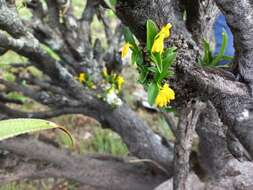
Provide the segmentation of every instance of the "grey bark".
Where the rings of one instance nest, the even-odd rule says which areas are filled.
[[[139,189],[141,190],[152,189],[166,178],[162,176],[154,176],[143,166],[136,164],[132,164],[125,160],[118,158],[118,159],[111,157],[100,157],[94,158],[91,156],[85,156],[85,157],[56,148],[51,145],[48,145],[37,140],[26,138],[19,138],[5,141],[0,143],[0,149],[10,152],[4,154],[0,154],[1,167],[0,182],[2,184],[9,181],[25,179],[26,178],[43,178],[54,177],[70,179],[80,183],[89,185],[97,188],[117,190],[124,190]],[[15,156],[12,152],[13,152],[20,157]]]
[[[195,129],[199,116],[205,105],[203,103],[197,102],[195,105],[191,103],[188,104],[186,108],[181,111],[180,116],[180,117],[177,129],[175,146],[174,151],[174,168],[173,185],[173,189],[176,190],[187,190],[188,188],[187,184],[187,180],[190,169],[190,157],[195,130]]]
[[[213,20],[206,19],[216,12],[209,11],[215,6],[212,1],[209,7],[202,7],[201,1],[197,1],[196,7],[186,1],[166,0],[141,0],[137,1],[129,0],[118,0],[116,11],[120,20],[132,30],[141,43],[145,43],[145,23],[148,18],[153,19],[160,27],[164,24],[169,22],[173,24],[172,37],[165,44],[178,47],[176,63],[174,67],[176,76],[168,81],[176,92],[176,100],[173,104],[178,110],[182,110],[188,102],[194,98],[198,98],[204,102],[209,102],[210,113],[206,111],[201,115],[197,129],[200,140],[200,148],[199,162],[205,174],[192,175],[188,177],[190,185],[195,180],[201,186],[202,175],[207,178],[204,185],[206,189],[252,189],[252,163],[245,161],[244,148],[248,153],[248,158],[253,156],[253,135],[252,98],[247,88],[251,83],[252,17],[252,1],[236,1],[228,0],[215,2],[225,15],[235,37],[236,58],[235,63],[238,67],[238,73],[235,69],[235,74],[240,73],[244,80],[238,82],[234,75],[219,69],[208,69],[197,66],[196,62],[199,55],[199,42],[202,31],[209,33],[212,27],[203,27],[203,23],[212,25]],[[0,0],[0,29],[6,31],[0,33],[0,42],[1,54],[8,50],[12,50],[28,58],[30,63],[43,72],[46,80],[40,81],[35,81],[30,74],[25,78],[29,82],[27,86],[22,86],[18,80],[24,79],[20,75],[14,83],[5,81],[1,78],[0,83],[4,86],[3,95],[10,91],[17,91],[43,104],[48,106],[48,112],[24,112],[13,109],[7,104],[9,100],[1,100],[0,105],[1,118],[26,117],[36,117],[45,118],[70,113],[81,113],[95,118],[105,127],[111,128],[121,136],[132,154],[142,159],[150,159],[166,170],[172,177],[173,159],[173,144],[164,144],[161,137],[153,132],[146,123],[142,120],[125,104],[115,109],[99,99],[94,94],[101,93],[101,89],[92,90],[76,81],[74,77],[81,72],[86,72],[92,76],[97,83],[101,80],[101,70],[105,64],[104,60],[117,61],[117,56],[113,53],[118,52],[118,46],[116,42],[120,41],[120,34],[113,34],[119,38],[113,42],[107,30],[108,42],[112,44],[108,51],[100,49],[101,41],[97,40],[95,48],[90,42],[91,37],[90,24],[95,13],[103,19],[103,12],[99,11],[100,5],[106,7],[102,1],[89,1],[80,20],[74,18],[71,7],[62,18],[63,23],[59,22],[60,3],[46,2],[51,6],[49,11],[45,12],[39,4],[28,4],[33,11],[34,16],[32,22],[23,22],[18,16],[13,5],[7,4],[4,0]],[[57,53],[62,59],[58,61],[54,59],[41,48],[40,44],[45,44]],[[236,148],[226,135],[228,127],[231,137],[242,147]],[[182,6],[187,9],[189,16],[185,24],[183,17]],[[88,178],[80,180],[79,172],[74,178],[85,184],[92,179]],[[145,188],[146,181],[141,181],[139,188]],[[5,150],[13,146],[6,142]],[[18,149],[13,148],[13,154],[19,154]],[[115,169],[107,169],[114,174],[118,174]],[[237,155],[244,158],[242,162],[238,161]],[[103,23],[106,27],[108,23],[104,19]],[[73,173],[64,176],[71,178]],[[117,187],[117,180],[112,183]],[[38,90],[31,88],[34,84]],[[190,17],[194,21],[191,26]],[[46,157],[42,157],[44,161],[48,161]],[[47,21],[46,14],[51,18]],[[135,174],[129,181],[134,180]],[[170,179],[168,184],[174,183]],[[56,175],[60,176],[54,168]],[[29,157],[26,153],[24,157]],[[98,181],[93,181],[94,185]],[[200,15],[207,16],[202,18]],[[94,177],[98,176],[95,172]]]
[[[253,45],[253,41],[252,37],[253,33],[253,21],[252,2],[248,0],[244,1],[232,1],[226,0],[224,1],[218,0],[215,1],[225,16],[228,23],[233,33],[234,38],[235,42],[234,44],[236,51],[235,62],[235,66],[236,72],[240,74],[242,78],[249,85],[251,92],[252,96],[253,66],[252,54]]]

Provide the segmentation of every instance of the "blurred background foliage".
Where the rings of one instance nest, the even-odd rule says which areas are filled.
[[[108,154],[121,157],[126,156],[132,156],[130,155],[126,146],[118,135],[110,130],[102,129],[99,124],[91,118],[80,115],[67,115],[53,118],[51,120],[66,127],[71,132],[75,139],[77,144],[76,148],[72,151],[82,154],[91,154],[93,153]],[[127,64],[122,73],[125,79],[124,92],[125,99],[130,106],[137,111],[140,116],[158,133],[162,134],[166,139],[174,141],[174,138],[164,118],[154,112],[149,112],[137,107],[135,103],[136,99],[133,95],[138,89],[142,88],[141,85],[136,82],[138,77],[136,70],[133,65]],[[0,190],[78,190],[78,184],[62,179],[45,179],[43,180],[23,181],[2,185]],[[11,64],[20,63],[25,63],[27,59],[9,50],[6,54],[0,57],[0,75],[8,80],[15,80],[15,76],[11,73],[16,72],[21,72],[11,67]],[[46,109],[45,107],[31,100],[24,97],[20,94],[11,92],[8,97],[20,100],[26,104],[20,105],[17,108],[26,111],[38,110],[36,111],[42,111]],[[56,140],[59,145],[67,149],[66,137],[60,133],[52,130],[36,134],[38,138],[44,137]],[[105,49],[106,47],[106,39],[103,31],[103,26],[95,16],[92,23],[93,43],[97,37],[103,42],[102,44]],[[31,12],[22,4],[23,0],[17,0],[16,2],[20,16],[24,19],[31,19]],[[85,6],[85,0],[72,0],[75,15],[80,18],[80,17]],[[112,10],[107,10],[106,14],[110,20],[110,23],[113,28],[116,24],[116,17]],[[37,77],[41,77],[43,75],[33,66],[25,68],[31,72]],[[114,0],[109,0],[112,6],[116,1]],[[57,55],[53,55],[55,52],[51,52],[52,56],[57,59]],[[50,53],[50,49],[51,48],[43,47]]]

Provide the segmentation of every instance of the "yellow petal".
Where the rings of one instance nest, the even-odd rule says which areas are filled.
[[[175,98],[175,93],[171,88],[169,91],[169,98],[170,100],[174,100]]]
[[[124,59],[128,53],[129,49],[131,46],[131,44],[129,43],[125,43],[123,47],[122,46],[121,58]]]
[[[81,83],[85,82],[86,78],[86,77],[85,73],[80,73],[78,79],[80,83]]]
[[[102,71],[103,78],[104,76],[105,78],[108,77],[108,72],[106,67],[104,67]]]
[[[154,53],[162,53],[164,48],[164,36],[163,34],[159,36],[158,36],[155,40],[152,47],[151,51]]]
[[[118,75],[117,78],[117,84],[120,91],[122,87],[122,86],[124,83],[124,78],[122,76]]]
[[[163,87],[161,87],[155,101],[155,105],[159,107],[163,107],[167,106],[170,102],[170,101],[175,99],[175,94],[173,90],[173,89],[170,88],[168,84],[164,84]]]
[[[167,25],[166,23],[165,27],[164,25],[158,34],[159,35],[164,34],[164,37],[167,38],[170,36],[170,30],[172,26],[169,22]]]

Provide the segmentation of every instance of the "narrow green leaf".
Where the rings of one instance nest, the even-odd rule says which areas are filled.
[[[232,56],[224,56],[223,55],[222,60],[228,61],[232,61],[234,57]]]
[[[147,20],[146,28],[147,27],[146,43],[147,50],[150,52],[151,51],[155,36],[156,36],[159,31],[158,26],[157,28],[156,22],[155,24],[152,20],[148,19],[150,20]]]
[[[136,51],[132,51],[131,58],[131,63],[134,64],[137,62],[137,56],[138,56]]]
[[[136,63],[138,65],[142,65],[143,61],[143,57],[141,52],[138,48],[137,46],[137,51],[136,49],[133,51],[136,51]]]
[[[210,55],[211,49],[209,43],[205,40],[203,40],[204,48],[204,56],[202,62],[203,65],[207,65],[211,62],[210,58],[211,60],[211,55],[210,57],[211,53]]]
[[[148,103],[152,106],[154,103],[159,91],[159,88],[156,83],[151,83],[148,88]]]
[[[177,49],[177,47],[170,47],[172,48],[167,48],[163,53],[164,60],[168,55],[170,55],[171,53],[175,53]]]
[[[148,67],[148,70],[154,73],[157,73],[158,71],[156,67]]]
[[[18,93],[13,91],[13,92],[8,93],[7,96],[7,97],[11,99],[20,101],[24,103],[27,99],[28,98]]]
[[[162,58],[160,53],[152,53],[153,57],[152,55],[152,59],[155,59],[155,63],[159,72],[161,73],[163,68],[161,67],[163,66],[162,63]]]
[[[144,84],[146,81],[148,74],[149,73],[147,68],[143,65],[139,65],[138,68],[138,70],[140,74],[139,73],[139,77],[138,81],[142,84]]]
[[[217,66],[220,61],[221,61],[224,55],[226,47],[227,47],[228,39],[228,37],[225,31],[224,33],[223,31],[222,36],[222,45],[220,51],[214,58],[210,65],[213,66]]]
[[[166,107],[161,109],[163,110],[161,111],[164,111],[168,113],[176,113],[176,109],[172,107]]]
[[[71,141],[72,146],[74,146],[74,140],[71,135],[69,131],[65,128],[50,121],[48,121],[40,119],[10,119],[8,120],[4,120],[0,121],[0,141],[19,135],[27,133],[41,131],[43,130],[57,128],[61,130],[68,136],[70,141]]]
[[[129,43],[134,46],[135,49],[137,46],[135,42],[135,40],[133,36],[133,35],[128,27],[124,27],[124,29],[123,29],[125,41]]]
[[[176,57],[176,53],[174,52],[173,52],[169,54],[163,59],[162,63],[163,67],[163,72],[168,70],[171,66],[173,63]]]
[[[146,81],[148,75],[148,71],[144,71],[140,73],[140,76],[138,81],[142,84],[144,84]]]
[[[110,0],[111,5],[115,6],[117,2],[117,0]]]
[[[116,5],[117,1],[115,0],[107,0],[103,1],[107,4],[107,6],[111,8],[112,10],[115,5]]]

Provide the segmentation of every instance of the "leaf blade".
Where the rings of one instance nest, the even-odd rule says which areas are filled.
[[[27,133],[40,131],[48,129],[52,129],[57,128],[64,132],[69,138],[71,142],[72,146],[74,146],[74,140],[72,136],[68,130],[64,127],[56,124],[50,121],[48,121],[40,119],[26,119],[21,118],[17,119],[12,119],[4,120],[0,121],[0,141],[13,137],[23,134]]]
[[[147,30],[146,28],[147,32],[146,41],[146,46],[148,51],[151,51],[155,36],[156,36],[159,31],[158,26],[157,28],[156,22],[155,24],[152,20],[148,19],[150,20],[147,20],[147,25],[146,23]]]
[[[151,83],[148,88],[148,103],[152,106],[154,103],[159,91],[159,88],[156,83]]]

